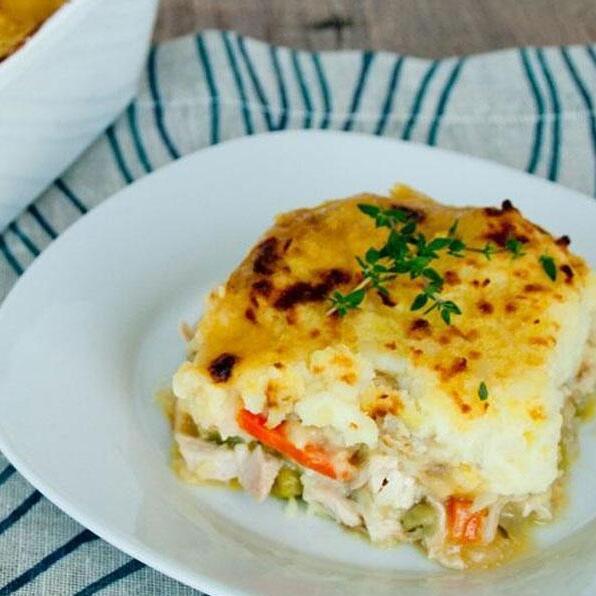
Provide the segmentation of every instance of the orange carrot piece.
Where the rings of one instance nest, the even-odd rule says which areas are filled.
[[[272,429],[266,427],[266,417],[261,414],[254,414],[242,408],[237,415],[238,424],[242,429],[263,444],[279,452],[299,464],[331,478],[336,479],[337,475],[333,464],[325,450],[315,445],[308,445],[303,449],[296,447],[288,438],[286,432],[286,424],[283,423]]]
[[[460,544],[477,544],[482,542],[482,535],[485,518],[487,514],[487,510],[485,509],[471,513],[470,510],[472,503],[469,499],[458,497],[450,497],[447,502],[448,534],[450,541]]]

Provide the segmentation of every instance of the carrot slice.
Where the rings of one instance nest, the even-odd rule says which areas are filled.
[[[266,417],[261,414],[254,414],[242,408],[237,415],[237,422],[242,429],[263,444],[279,452],[299,464],[331,478],[336,479],[337,475],[331,459],[324,449],[315,445],[306,445],[304,449],[297,448],[288,438],[286,432],[286,423],[284,422],[272,429],[266,427]]]
[[[472,501],[468,499],[459,497],[450,497],[447,502],[448,534],[450,541],[460,544],[476,544],[482,542],[482,533],[487,510],[485,509],[471,513],[470,509],[472,505]]]

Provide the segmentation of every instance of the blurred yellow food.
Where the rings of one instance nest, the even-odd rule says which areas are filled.
[[[0,61],[14,51],[50,16],[63,4],[66,0],[0,0]]]

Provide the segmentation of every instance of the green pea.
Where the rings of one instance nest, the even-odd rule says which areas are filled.
[[[276,497],[283,499],[290,499],[296,497],[300,497],[302,494],[302,484],[300,478],[300,473],[291,467],[283,466],[277,476],[272,488],[271,494]]]
[[[425,536],[433,533],[437,520],[437,515],[435,509],[428,502],[420,502],[405,512],[401,519],[402,528],[407,532],[412,532],[420,528]]]

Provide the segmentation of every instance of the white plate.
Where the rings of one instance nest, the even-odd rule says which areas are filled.
[[[169,431],[152,398],[156,389],[164,385],[184,354],[176,324],[198,316],[203,294],[232,269],[277,212],[367,190],[385,192],[397,179],[411,184],[447,203],[489,205],[510,197],[528,216],[558,234],[570,233],[575,249],[596,263],[593,227],[596,220],[596,203],[574,192],[495,164],[418,145],[344,133],[288,132],[236,140],[185,158],[123,190],[68,230],[37,259],[8,297],[0,311],[0,448],[30,482],[71,516],[114,545],[174,578],[213,594],[463,594],[521,594],[594,593],[596,562],[596,457],[596,433],[588,426],[583,430],[583,456],[575,466],[571,489],[571,503],[562,519],[539,534],[541,547],[526,560],[492,572],[467,574],[443,570],[431,564],[410,547],[381,550],[340,530],[333,523],[303,515],[287,519],[277,501],[257,505],[247,495],[213,488],[191,488],[178,482],[168,468]]]

